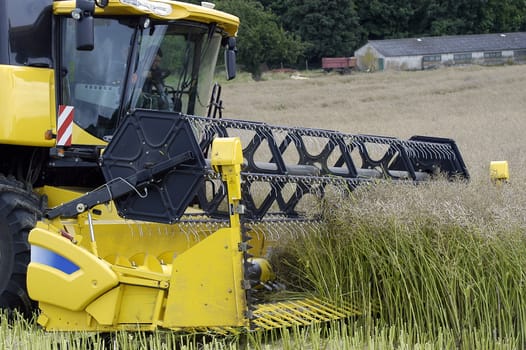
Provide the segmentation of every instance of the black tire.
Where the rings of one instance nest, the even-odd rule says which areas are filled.
[[[17,310],[26,316],[30,316],[36,305],[28,296],[26,285],[26,278],[27,268],[30,261],[30,246],[28,240],[29,231],[34,227],[42,215],[42,205],[38,196],[20,182],[13,178],[0,175],[0,307],[10,310]]]

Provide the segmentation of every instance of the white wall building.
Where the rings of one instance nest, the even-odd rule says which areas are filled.
[[[429,37],[383,40],[370,40],[366,45],[355,51],[358,68],[362,70],[384,70],[388,69],[407,70],[418,70],[432,68],[442,65],[479,64],[526,63],[526,32],[471,35]]]

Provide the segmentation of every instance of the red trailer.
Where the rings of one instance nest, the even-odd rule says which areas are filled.
[[[352,69],[356,68],[356,57],[322,57],[322,69],[327,72],[334,70],[338,71],[342,74],[346,73],[350,73]]]

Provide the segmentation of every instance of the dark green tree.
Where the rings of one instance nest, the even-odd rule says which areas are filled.
[[[251,73],[254,80],[261,80],[264,64],[270,67],[285,64],[295,64],[304,51],[305,45],[294,35],[285,31],[278,23],[278,18],[271,11],[265,10],[260,2],[253,0],[223,0],[217,2],[217,8],[224,11],[235,15],[239,17],[241,22],[238,34],[238,61],[245,69]]]
[[[507,32],[522,31],[526,30],[526,0],[488,0],[484,1],[485,5],[482,10],[483,14],[481,21],[482,29],[486,32]]]
[[[435,36],[446,35],[474,34],[487,32],[480,25],[483,18],[483,7],[486,0],[443,0],[439,1],[435,0],[429,2],[427,9],[427,16],[429,19],[429,27],[425,29],[424,33]]]
[[[323,56],[352,56],[354,51],[363,41],[363,33],[360,26],[357,12],[353,0],[334,0],[330,1],[316,0],[305,0],[300,2],[292,0],[262,0],[263,4],[279,16],[282,24],[285,29],[295,34],[308,44],[306,55],[309,61],[318,64]]]
[[[305,0],[301,2],[290,0],[259,0],[266,10],[270,10],[277,15],[282,26],[288,31],[293,33],[306,43],[305,58],[312,63],[318,63],[323,56],[349,56],[369,39],[382,39],[424,36],[456,35],[522,31],[526,30],[526,0],[371,0],[367,1],[345,0],[324,1],[320,0]],[[235,3],[240,0],[222,1]],[[249,4],[254,4],[256,0],[251,0]]]
[[[412,32],[411,27],[411,22],[414,17],[415,13],[419,6],[419,1],[401,0],[392,1],[386,0],[361,1],[358,6],[358,11],[360,19],[360,23],[366,33],[368,38],[373,40],[382,39],[406,37]]]
[[[520,0],[383,0],[374,0],[359,3],[359,9],[360,21],[370,39],[378,39],[425,35],[439,36],[444,35],[479,34],[484,33],[515,31],[524,30],[526,26],[526,0]]]

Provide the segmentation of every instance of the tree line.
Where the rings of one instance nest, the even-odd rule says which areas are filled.
[[[261,70],[266,64],[270,69],[283,66],[292,67],[319,66],[323,56],[352,56],[355,50],[371,40],[426,36],[473,34],[522,31],[526,30],[526,0],[370,0],[366,1],[344,0],[216,0],[217,9],[239,16],[241,23],[238,36],[238,62],[257,79],[261,77]]]

